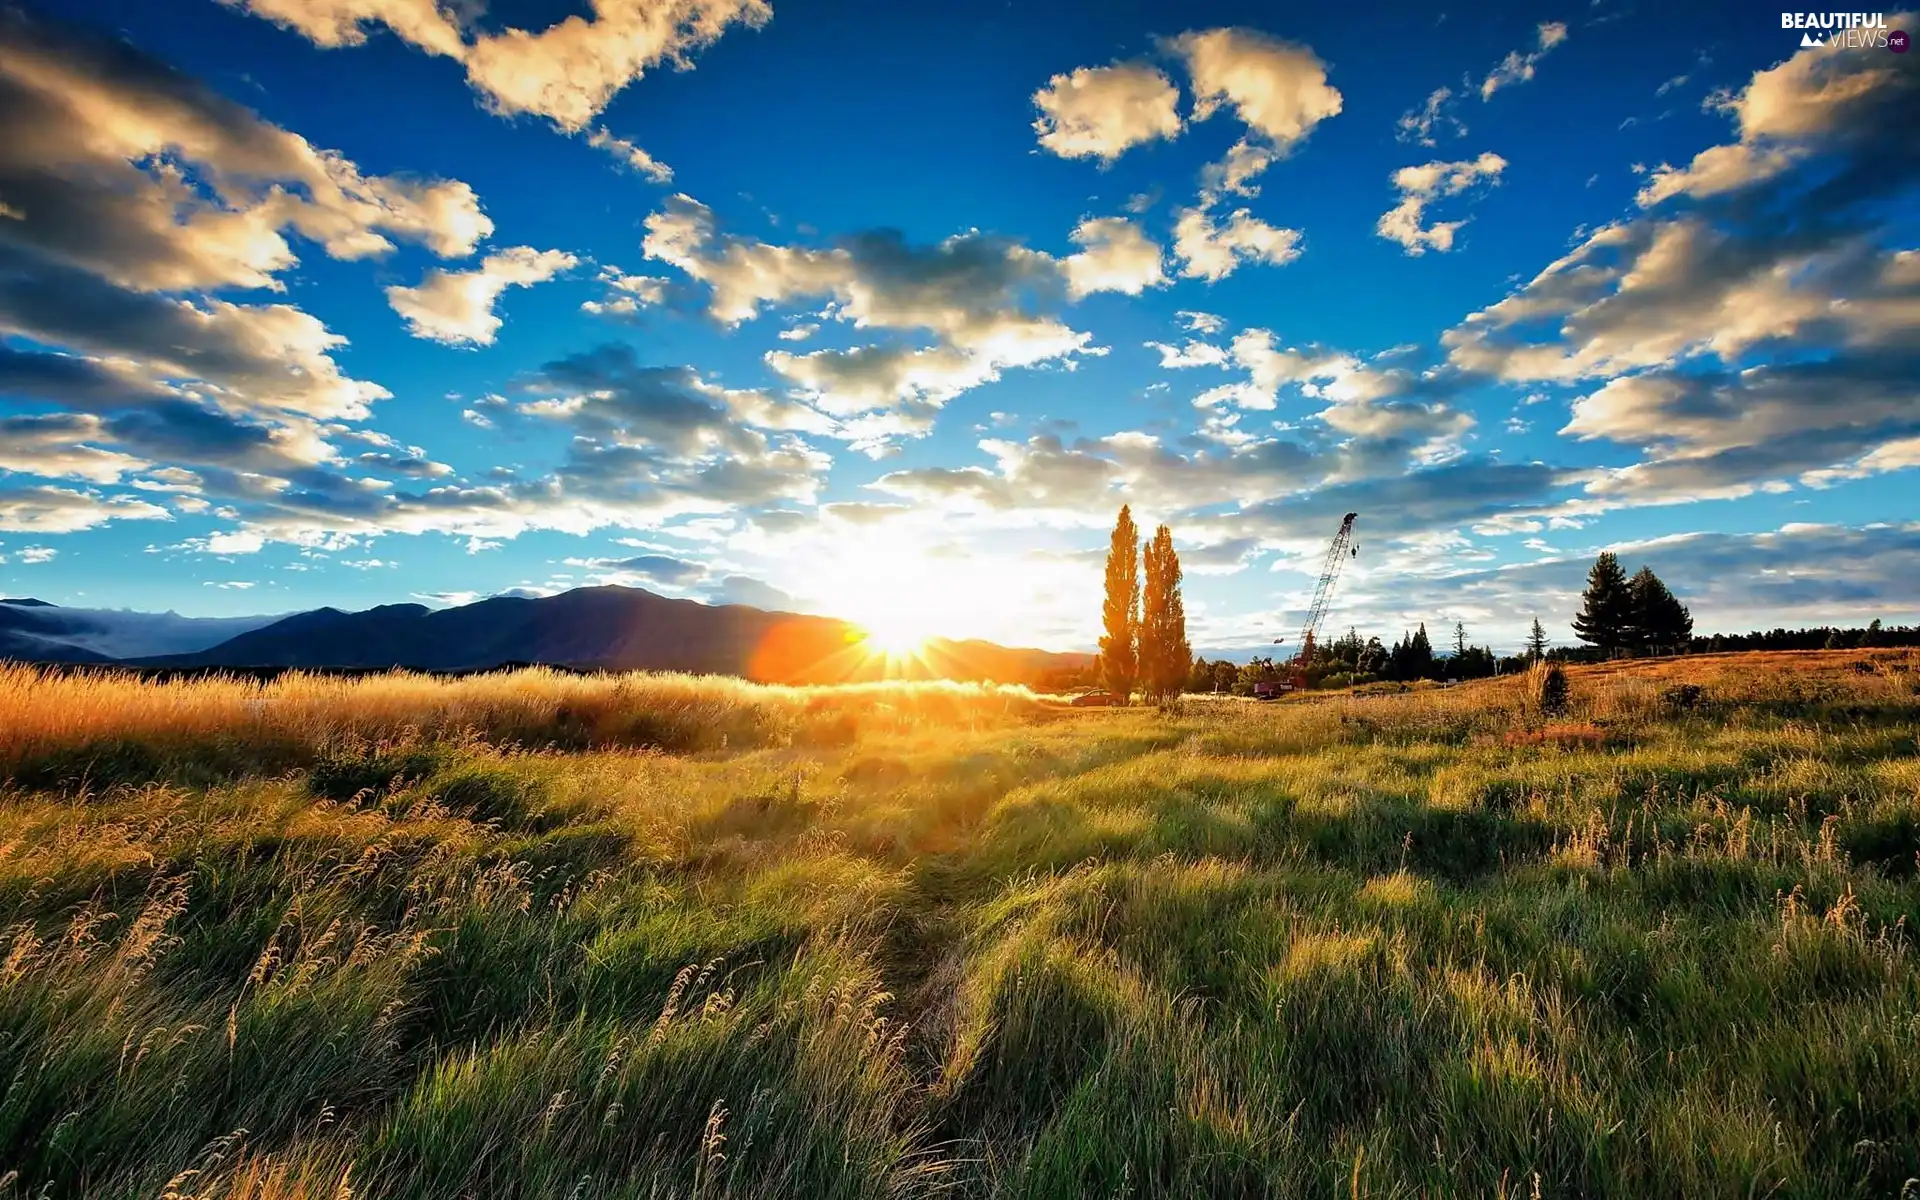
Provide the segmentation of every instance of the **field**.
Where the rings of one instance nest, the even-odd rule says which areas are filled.
[[[1391,696],[1187,701],[1173,711],[1073,709],[1017,689],[937,684],[792,690],[680,677],[298,678],[156,684],[0,667],[0,1196],[185,1198],[518,1197],[1903,1196],[1920,1187],[1920,653],[1860,651],[1654,661],[1573,671],[1570,711],[1543,715],[1520,678]]]

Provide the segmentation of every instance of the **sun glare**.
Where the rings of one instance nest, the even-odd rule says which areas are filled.
[[[916,622],[888,617],[881,617],[860,622],[865,635],[863,642],[870,652],[892,658],[913,657],[921,652],[932,635],[925,627]]]

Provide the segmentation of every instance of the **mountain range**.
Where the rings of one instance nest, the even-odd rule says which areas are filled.
[[[891,657],[871,652],[857,626],[836,619],[671,598],[636,588],[600,585],[537,598],[500,596],[437,611],[418,604],[391,604],[351,613],[330,607],[280,616],[212,618],[61,607],[32,599],[0,599],[0,658],[37,662],[112,664],[156,668],[411,669],[444,672],[471,671],[524,663],[580,669],[676,671],[735,675],[764,682],[823,683],[890,678],[985,679],[1058,687],[1093,664],[1092,655],[1004,647],[981,641],[930,640],[915,656]]]

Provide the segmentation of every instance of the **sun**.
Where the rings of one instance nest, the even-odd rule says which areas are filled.
[[[861,643],[872,653],[892,659],[917,657],[933,634],[921,622],[910,619],[910,614],[888,614],[871,615],[858,623],[865,635]]]

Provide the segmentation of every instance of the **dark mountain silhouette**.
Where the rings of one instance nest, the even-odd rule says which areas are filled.
[[[1090,665],[1092,656],[1000,647],[986,642],[935,640],[916,659],[891,659],[869,652],[857,627],[835,619],[762,610],[740,605],[713,606],[622,586],[587,587],[542,598],[498,597],[436,611],[417,604],[395,604],[352,613],[328,607],[292,615],[198,652],[140,658],[134,665],[175,668],[406,668],[434,671],[474,671],[516,662],[590,669],[677,671],[736,675],[767,682],[821,683],[897,677],[976,679],[1051,685]]]
[[[247,631],[281,619],[276,615],[224,618],[188,618],[175,614],[61,607],[36,599],[0,599],[0,657],[43,662],[101,663],[145,656],[201,651]]]

